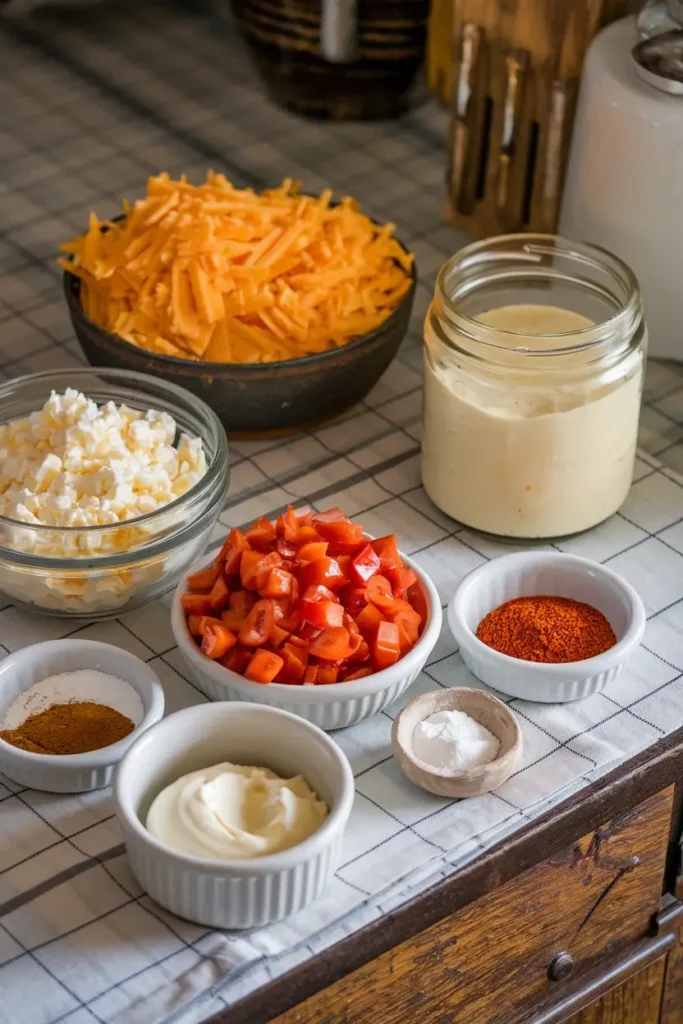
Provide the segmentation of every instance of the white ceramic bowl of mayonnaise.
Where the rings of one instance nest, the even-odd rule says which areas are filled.
[[[91,791],[111,784],[117,764],[128,749],[142,733],[161,719],[164,712],[164,693],[162,685],[153,669],[131,653],[109,644],[76,638],[64,638],[30,645],[6,657],[0,664],[0,727],[8,709],[15,699],[35,684],[52,676],[84,669],[92,669],[118,678],[129,684],[140,698],[141,714],[132,732],[114,744],[82,753],[62,755],[35,753],[21,749],[0,739],[0,770],[16,783],[36,790],[59,793],[74,793]],[[92,700],[108,703],[99,696],[94,695]]]
[[[277,709],[239,702],[204,704],[176,712],[145,733],[121,762],[115,781],[114,796],[131,866],[140,884],[156,902],[178,916],[212,927],[232,929],[262,926],[296,912],[318,897],[334,874],[354,795],[354,783],[350,765],[339,747],[323,731],[296,716]],[[225,762],[267,768],[286,779],[302,774],[311,789],[328,806],[328,814],[321,826],[302,842],[279,853],[241,859],[218,859],[181,853],[152,836],[145,826],[150,806],[158,794],[182,775]]]
[[[213,700],[251,701],[291,711],[327,731],[348,727],[389,707],[412,685],[424,666],[440,634],[442,622],[442,611],[438,593],[429,576],[414,562],[401,552],[403,563],[415,573],[425,596],[429,610],[427,622],[417,643],[408,653],[392,666],[363,678],[336,684],[308,686],[292,685],[274,682],[266,685],[253,682],[204,656],[189,632],[181,602],[182,594],[188,589],[185,580],[180,581],[175,593],[171,616],[173,632],[180,651],[197,686]],[[216,555],[214,551],[190,567],[189,574],[211,565]]]
[[[448,622],[465,664],[476,677],[497,691],[530,701],[549,703],[559,703],[582,699],[602,690],[622,673],[630,656],[643,638],[646,621],[644,605],[633,587],[609,568],[586,558],[558,552],[517,552],[491,561],[469,574],[458,587],[448,609]],[[618,642],[607,651],[590,659],[568,663],[536,663],[513,658],[484,645],[476,636],[478,625],[487,614],[504,603],[519,597],[536,595],[559,596],[590,604],[608,618]]]

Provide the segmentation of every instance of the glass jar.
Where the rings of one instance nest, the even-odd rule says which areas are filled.
[[[509,538],[546,539],[577,533],[604,521],[622,505],[632,482],[647,339],[637,279],[623,262],[602,249],[549,235],[520,234],[486,240],[463,249],[441,268],[425,325],[425,381],[422,474],[426,493],[445,514],[477,530]]]

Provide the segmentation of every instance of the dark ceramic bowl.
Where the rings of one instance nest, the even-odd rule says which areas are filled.
[[[389,118],[398,116],[427,96],[419,74],[425,54],[429,0],[365,0],[357,7],[359,11],[354,55],[346,63],[336,63],[324,58],[321,42],[322,0],[214,0],[214,9],[225,18],[230,7],[248,46],[254,63],[263,80],[269,97],[274,103],[306,116],[336,120]]]
[[[202,399],[214,410],[229,433],[234,436],[289,433],[334,417],[364,397],[388,367],[407,332],[415,293],[416,272],[413,264],[411,287],[396,310],[379,327],[339,348],[306,357],[264,364],[235,364],[185,360],[142,350],[98,326],[83,312],[80,297],[80,279],[66,271],[64,275],[64,292],[75,332],[90,365],[133,370],[154,375],[186,388]]]

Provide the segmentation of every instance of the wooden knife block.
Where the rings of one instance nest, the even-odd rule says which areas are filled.
[[[605,25],[639,6],[640,0],[435,0],[432,8],[428,60],[430,85],[451,103],[453,113],[448,148],[447,188],[449,216],[457,225],[477,237],[527,230],[552,232],[556,229],[581,70],[587,49],[595,34]]]

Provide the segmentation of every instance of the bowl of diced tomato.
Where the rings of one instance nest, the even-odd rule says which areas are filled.
[[[399,550],[395,534],[373,539],[336,507],[325,512],[297,512],[291,508],[274,522],[261,518],[246,530],[232,529],[221,548],[198,562],[176,589],[171,621],[178,646],[198,687],[212,699],[250,701],[285,708],[328,730],[344,727],[385,709],[407,690],[422,669],[440,634],[442,615],[438,593],[428,576]]]

